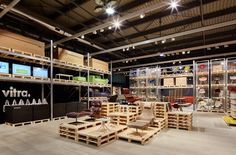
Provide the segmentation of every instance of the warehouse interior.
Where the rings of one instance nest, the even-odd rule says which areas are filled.
[[[236,122],[236,0],[48,0],[0,0],[0,7],[0,140],[0,154],[8,155],[23,154],[89,154],[141,154],[145,153],[150,154],[235,154]]]

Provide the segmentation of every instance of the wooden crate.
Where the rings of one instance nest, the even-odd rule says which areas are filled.
[[[77,132],[77,141],[83,143],[84,143],[98,147],[100,147],[104,145],[108,144],[116,140],[117,138],[117,134],[122,132],[123,131],[127,129],[127,126],[121,126],[121,125],[114,127],[108,125],[110,124],[105,124],[108,129],[104,129],[101,125],[99,126],[93,127],[85,130],[81,130]]]
[[[192,112],[183,112],[175,111],[173,112],[168,112],[168,128],[173,128],[180,129],[191,130],[192,128],[192,116],[193,118]]]
[[[105,72],[109,71],[109,67],[108,63],[97,59],[92,58],[90,59],[89,60],[89,67],[102,71],[106,71]]]
[[[118,139],[120,140],[124,140],[130,143],[135,143],[142,144],[142,145],[146,144],[156,135],[160,132],[160,128],[158,128],[148,127],[147,129],[142,131],[140,130],[138,134],[136,131],[136,129],[132,128],[130,128],[118,134]]]
[[[7,49],[7,48],[16,50],[21,51],[23,51],[27,53],[37,54],[38,55],[45,56],[45,51],[44,53],[45,48],[45,44],[42,42],[26,37],[25,37],[21,35],[10,32],[6,30],[0,29],[0,46],[1,46]]]
[[[75,125],[68,123],[64,123],[60,124],[59,129],[59,135],[62,137],[69,138],[67,139],[77,140],[77,132],[81,130],[87,129],[95,126],[101,125],[101,121],[89,122],[81,121],[77,121],[82,124]]]
[[[5,124],[13,127],[17,127],[29,125],[33,124],[33,122],[31,121],[27,122],[15,123],[13,123],[5,122]]]
[[[61,60],[61,61],[66,63],[67,64],[77,66],[75,65],[82,66],[84,65],[84,56],[78,53],[73,52],[65,49],[59,48],[58,49],[58,56],[54,57],[55,58]]]
[[[111,123],[119,125],[126,125],[130,122],[132,122],[136,120],[136,115],[135,113],[125,112],[114,112],[107,115],[110,117],[111,117]]]
[[[109,114],[117,111],[117,105],[116,107],[117,103],[109,102],[102,102],[101,106],[101,110],[100,115],[103,116],[108,116]]]

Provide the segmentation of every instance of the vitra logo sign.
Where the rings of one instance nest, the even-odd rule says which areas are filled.
[[[8,89],[10,90],[2,90],[2,92],[5,97],[13,97],[11,98],[20,97],[30,97],[31,96],[28,92],[27,90],[18,90],[14,88],[12,86]]]

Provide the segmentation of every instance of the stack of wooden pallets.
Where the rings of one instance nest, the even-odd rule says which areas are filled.
[[[117,103],[107,102],[103,102],[101,106],[101,116],[108,116],[109,114],[117,111],[117,105],[116,107]]]
[[[192,112],[183,112],[177,111],[175,112],[168,112],[168,128],[173,128],[180,129],[191,130],[192,128],[192,119],[193,115]]]

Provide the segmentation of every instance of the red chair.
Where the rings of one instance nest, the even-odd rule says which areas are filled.
[[[141,100],[141,98],[137,96],[131,95],[129,93],[129,89],[127,88],[123,88],[123,93],[125,97],[125,99],[129,102],[127,103],[135,104],[133,103],[139,100]]]

